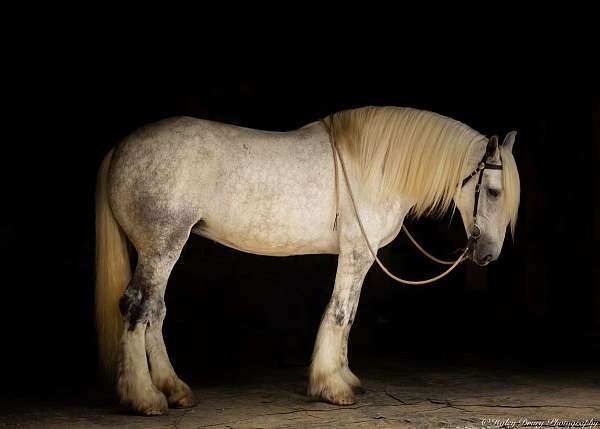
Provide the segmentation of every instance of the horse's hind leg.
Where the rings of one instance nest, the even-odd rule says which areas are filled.
[[[185,408],[192,407],[195,403],[194,397],[192,392],[188,385],[178,378],[170,362],[162,334],[162,326],[166,311],[164,306],[165,311],[161,312],[156,323],[149,325],[146,331],[146,347],[151,374],[152,381],[155,386],[166,395],[169,406],[176,408]]]
[[[118,392],[122,402],[137,412],[148,415],[162,414],[167,411],[168,403],[165,393],[170,401],[177,394],[177,401],[184,401],[180,405],[192,405],[191,392],[187,386],[177,378],[168,360],[161,333],[162,322],[166,313],[164,294],[168,278],[173,267],[189,234],[189,231],[169,235],[168,245],[157,245],[154,241],[149,245],[138,246],[138,262],[132,280],[120,300],[120,308],[125,321],[119,364]]]
[[[146,342],[145,338],[147,327],[157,310],[160,312],[161,303],[156,300],[157,291],[164,277],[164,273],[158,273],[160,265],[155,258],[140,257],[134,275],[119,302],[121,312],[124,318],[124,330],[121,341],[117,387],[121,403],[129,407],[135,412],[147,415],[153,415],[164,414],[167,410],[168,406],[166,398],[153,384],[150,375],[146,353]]]

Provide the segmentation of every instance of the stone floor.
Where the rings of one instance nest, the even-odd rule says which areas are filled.
[[[565,427],[579,421],[594,420],[600,429],[600,372],[588,370],[555,370],[551,372],[522,370],[467,367],[434,369],[417,366],[392,366],[386,365],[360,372],[367,391],[358,397],[355,405],[342,407],[308,400],[304,394],[306,386],[306,368],[300,368],[272,371],[263,376],[255,372],[241,380],[210,386],[193,384],[199,403],[195,408],[184,410],[171,410],[167,416],[145,417],[130,415],[117,407],[109,395],[95,391],[84,391],[66,394],[49,394],[32,399],[33,395],[0,399],[0,428],[175,428],[180,429],[203,428],[288,428],[316,427],[414,428],[542,427],[534,421],[543,421],[546,427]]]

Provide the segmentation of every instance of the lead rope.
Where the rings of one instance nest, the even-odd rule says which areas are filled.
[[[333,226],[333,231],[337,230],[337,226],[339,215],[339,179],[338,168],[336,158],[336,149],[335,144],[331,144],[333,158],[334,168],[336,201],[335,202],[335,216]],[[332,138],[330,138],[330,142],[332,142]]]
[[[403,230],[414,245],[420,250],[422,254],[426,256],[430,259],[438,263],[438,264],[447,265],[451,265],[455,262],[453,261],[448,261],[442,260],[432,255],[425,250],[416,240],[404,225],[401,226]]]
[[[338,173],[337,168],[336,155],[339,160],[346,185],[361,232],[369,250],[374,259],[383,271],[392,279],[400,283],[411,285],[422,285],[434,282],[446,276],[452,271],[463,261],[468,250],[468,246],[456,261],[452,262],[440,260],[427,252],[417,242],[403,225],[402,227],[410,239],[420,251],[431,259],[441,264],[451,265],[446,271],[430,279],[419,281],[414,281],[402,279],[396,276],[387,269],[379,259],[373,249],[369,241],[361,219],[357,209],[357,207],[350,185],[344,162],[335,143],[335,138],[333,128],[333,123],[328,125],[330,141],[334,155],[334,170],[336,186],[336,208],[334,224],[334,231],[337,227],[337,223],[339,214],[339,196]]]

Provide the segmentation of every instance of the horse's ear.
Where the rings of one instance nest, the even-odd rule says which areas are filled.
[[[509,150],[511,153],[514,144],[517,133],[517,131],[510,131],[506,136],[502,144],[502,146]]]
[[[498,136],[494,135],[488,141],[487,147],[486,150],[487,157],[491,158],[495,158],[496,155],[498,151]]]

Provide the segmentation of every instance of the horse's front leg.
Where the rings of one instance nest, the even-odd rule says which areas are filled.
[[[352,388],[354,392],[360,394],[365,393],[365,389],[362,386],[360,379],[351,371],[349,367],[348,352],[348,340],[352,326],[355,317],[358,304],[358,299],[356,299],[354,305],[350,318],[348,325],[345,327],[344,334],[342,341],[342,362],[341,373],[342,377]]]
[[[373,261],[372,257],[366,247],[349,246],[341,249],[338,262],[335,284],[331,299],[323,316],[315,344],[309,378],[309,396],[339,405],[349,405],[354,403],[354,397],[352,387],[360,387],[360,382],[348,368],[347,352],[346,348],[347,340],[358,302],[363,281]]]

